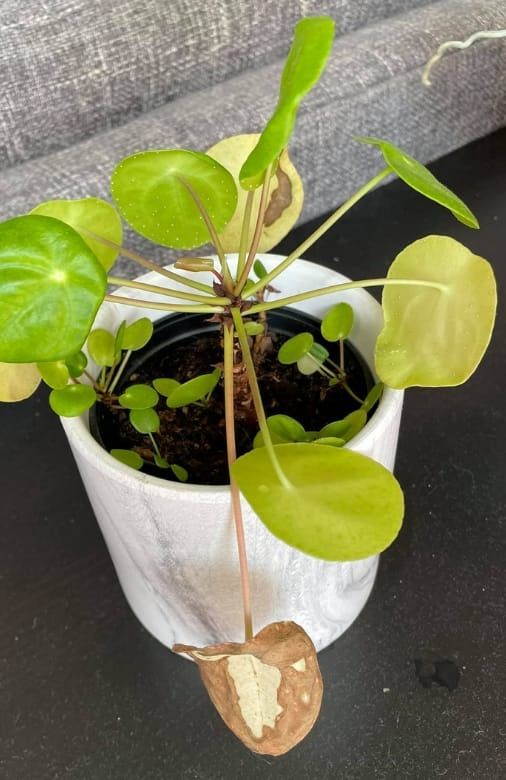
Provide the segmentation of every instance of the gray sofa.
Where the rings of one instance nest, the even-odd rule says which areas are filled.
[[[108,197],[108,177],[118,158],[145,148],[206,148],[225,135],[259,130],[274,108],[280,72],[296,20],[307,14],[331,14],[339,28],[331,59],[323,80],[302,105],[290,151],[305,181],[306,198],[303,219],[313,218],[340,202],[379,167],[378,153],[353,141],[356,133],[387,137],[426,162],[506,124],[506,41],[490,40],[446,56],[435,69],[431,88],[421,85],[422,66],[442,41],[465,38],[478,29],[506,27],[506,0],[207,0],[50,0],[46,2],[3,0],[0,11],[0,71],[3,87],[0,96],[0,220],[25,212],[44,199],[95,196]],[[128,243],[163,261],[171,256],[169,252],[130,235]],[[133,275],[136,270],[122,260],[123,270]]]

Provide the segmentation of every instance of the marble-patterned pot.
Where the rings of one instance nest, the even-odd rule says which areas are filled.
[[[79,418],[61,420],[125,595],[137,617],[150,633],[168,647],[177,642],[199,646],[226,641],[244,641],[237,551],[227,487],[180,484],[134,471],[113,459],[90,435],[86,414]],[[244,500],[244,522],[251,581],[254,631],[275,620],[294,620],[307,631],[319,651],[340,636],[357,617],[371,592],[378,564],[378,556],[350,563],[327,563],[298,552],[272,536]],[[348,446],[364,454],[393,469],[404,393],[387,389],[370,421]],[[342,293],[339,299],[348,301],[355,310],[355,323],[350,339],[372,368],[374,343],[382,324],[382,308],[366,291],[358,289]],[[276,281],[282,296],[347,281],[341,274],[300,259]],[[116,328],[121,321],[146,316],[155,321],[159,315],[151,310],[106,302],[98,314],[96,326]],[[302,310],[320,318],[335,298],[324,296],[296,305]],[[151,272],[139,278],[143,281],[160,285],[169,281]],[[261,258],[269,271],[281,258],[267,254]],[[125,288],[117,293],[141,299],[142,293]]]

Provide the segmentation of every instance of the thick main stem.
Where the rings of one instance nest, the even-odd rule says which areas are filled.
[[[392,172],[390,168],[385,168],[360,188],[326,220],[281,263],[248,290],[248,294],[252,295],[270,283],[275,278],[285,270],[309,248],[343,216],[348,211],[365,195]]]
[[[254,365],[249,346],[248,339],[240,312],[236,307],[232,307],[231,312],[241,348],[242,356],[246,369],[253,401],[258,421],[264,444],[273,468],[279,481],[284,488],[289,489],[293,487],[282,470],[278,459],[275,452],[267,422],[265,413],[258,384]]]
[[[353,289],[380,286],[396,285],[401,286],[419,286],[428,287],[442,291],[446,289],[445,285],[440,283],[426,280],[410,279],[397,279],[388,277],[382,278],[353,281],[308,291],[272,301],[255,304],[248,310],[248,316],[261,312],[317,297]]]
[[[251,599],[245,538],[239,489],[230,475],[231,504],[236,533],[239,561],[244,620],[245,642],[253,638]],[[233,355],[234,350],[233,337],[233,328],[225,324],[224,331],[224,387],[227,457],[229,468],[236,459],[234,400]]]
[[[261,237],[267,205],[270,181],[272,170],[272,163],[266,170],[264,178],[254,234],[246,262],[234,290],[234,295],[240,295],[247,280],[255,259]]]

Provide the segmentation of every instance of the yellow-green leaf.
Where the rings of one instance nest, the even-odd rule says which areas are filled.
[[[23,400],[33,394],[42,380],[35,364],[16,364],[0,363],[0,402],[15,402]]]

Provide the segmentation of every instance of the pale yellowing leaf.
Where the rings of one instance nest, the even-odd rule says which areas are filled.
[[[258,251],[263,252],[268,251],[282,240],[290,231],[299,217],[303,203],[303,186],[301,178],[290,160],[285,149],[280,156],[280,172],[271,177],[269,188],[269,203]],[[257,143],[260,134],[246,134],[226,138],[219,142],[208,150],[207,154],[225,167],[233,176],[238,188],[238,203],[232,219],[219,235],[226,252],[237,252],[239,248],[240,236],[247,196],[247,191],[239,186],[239,172],[244,162]],[[249,244],[252,238],[255,226],[255,219],[260,199],[261,187],[254,193],[252,216],[249,232]]]
[[[41,377],[35,364],[30,363],[26,364],[18,364],[0,363],[0,402],[15,402],[23,400],[31,396],[37,388],[41,380]]]
[[[377,374],[384,383],[395,388],[404,388],[412,386],[454,386],[465,382],[477,367],[489,343],[494,323],[497,299],[495,278],[489,263],[452,238],[434,235],[423,238],[406,247],[396,258],[389,269],[388,278],[430,281],[439,284],[441,288],[413,285],[406,286],[388,285],[384,288],[382,301],[385,323],[376,343],[375,360]]]

